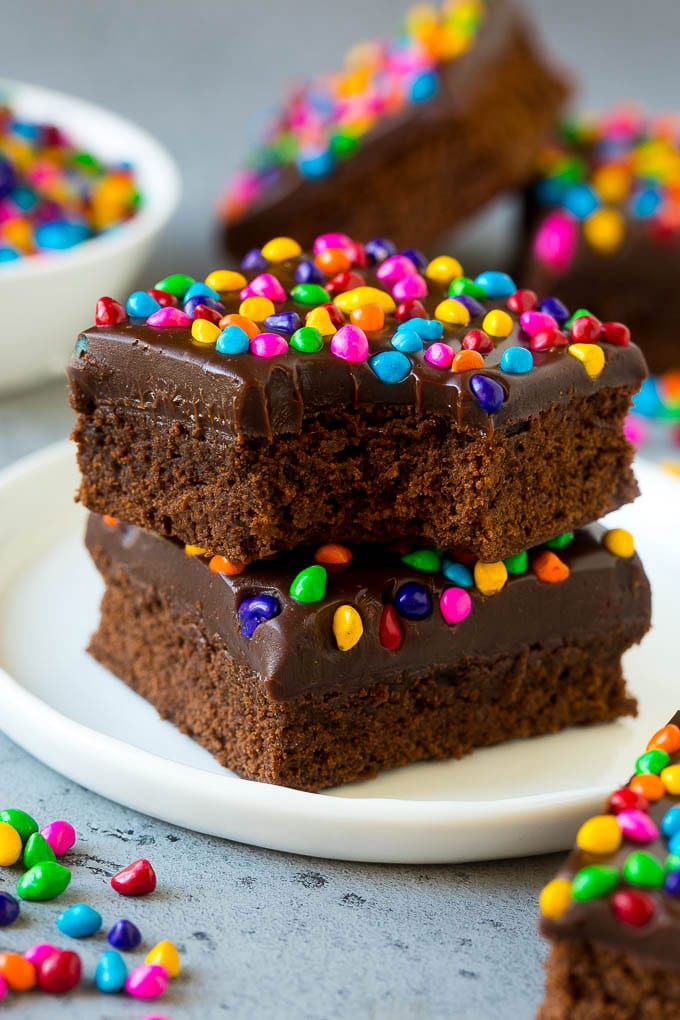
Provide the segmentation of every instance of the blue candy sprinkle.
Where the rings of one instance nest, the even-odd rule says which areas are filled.
[[[505,397],[505,393],[502,386],[494,380],[484,375],[475,375],[470,378],[470,388],[482,409],[491,415],[496,413],[503,404]]]
[[[131,950],[137,947],[141,942],[142,938],[139,929],[130,921],[126,919],[122,919],[115,923],[107,935],[107,939],[112,946],[116,949],[124,951]]]
[[[405,354],[415,352],[423,349],[423,342],[417,332],[412,329],[399,329],[390,340],[392,345],[396,350]]]
[[[398,591],[395,600],[396,611],[404,618],[414,620],[421,620],[430,615],[432,610],[432,601],[429,591],[422,585],[415,582],[405,582]]]
[[[135,291],[127,298],[126,307],[127,314],[131,317],[146,318],[161,308],[160,303],[148,293],[144,291]]]
[[[503,372],[514,374],[525,374],[529,372],[533,369],[533,357],[530,351],[526,348],[519,346],[510,346],[503,351],[500,361],[500,367]]]
[[[570,315],[569,311],[562,301],[555,297],[549,296],[539,303],[538,309],[539,311],[552,316],[557,322],[561,326],[568,320]]]
[[[20,253],[12,247],[4,246],[0,248],[0,263],[5,262],[5,263],[12,262],[20,258]]]
[[[94,982],[99,991],[107,993],[114,993],[123,989],[128,972],[127,966],[120,953],[114,950],[110,950],[103,953],[97,964],[94,976]]]
[[[56,923],[59,930],[65,935],[75,938],[87,937],[95,934],[102,927],[102,918],[100,914],[86,903],[78,903],[69,907],[58,916]]]
[[[11,193],[11,199],[15,205],[24,211],[28,212],[34,208],[38,201],[38,197],[30,188],[23,186],[17,186]]]
[[[85,241],[90,235],[90,229],[84,224],[71,223],[65,220],[57,220],[42,224],[35,230],[35,241],[38,248],[46,250],[65,250],[73,247]]]
[[[292,311],[290,312],[279,312],[269,315],[264,321],[264,325],[267,330],[284,334],[292,334],[302,326],[302,320],[300,316],[297,312]]]
[[[669,840],[668,845],[668,849],[669,853],[676,854],[680,853],[680,831],[676,830]]]
[[[562,201],[563,206],[578,219],[585,219],[599,207],[599,200],[593,189],[588,184],[582,183],[571,185],[564,195]]]
[[[663,835],[668,838],[672,836],[680,830],[680,804],[670,808],[665,814],[661,822],[660,828]]]
[[[216,349],[218,353],[226,355],[232,355],[246,353],[249,349],[249,339],[247,333],[240,327],[232,324],[226,327],[217,338],[216,345]]]
[[[191,285],[184,295],[183,301],[185,303],[193,298],[198,297],[205,298],[203,297],[211,298],[217,301],[220,301],[220,294],[213,288],[204,283],[197,281]]]
[[[367,255],[372,263],[381,263],[388,257],[396,253],[396,247],[391,240],[383,238],[375,238],[368,241],[365,245],[365,250]]]
[[[6,927],[14,923],[18,917],[20,912],[20,905],[17,899],[16,899],[8,893],[4,891],[0,893],[0,927]]]
[[[303,260],[297,264],[294,275],[296,283],[314,283],[323,284],[326,278],[322,270],[314,263],[308,260]]]
[[[89,344],[87,336],[82,333],[77,339],[74,348],[74,356],[79,357],[88,352],[89,348]]]
[[[510,276],[506,273],[498,271],[484,271],[477,276],[474,282],[479,286],[485,289],[488,297],[496,299],[507,298],[517,290],[516,285]]]
[[[535,190],[535,194],[538,201],[544,204],[551,205],[556,205],[560,203],[565,189],[564,182],[557,177],[542,179],[536,186]]]
[[[680,871],[672,871],[666,877],[664,883],[664,890],[669,894],[675,897],[680,896]]]
[[[369,359],[369,365],[380,380],[389,385],[401,382],[408,376],[411,370],[411,362],[405,355],[397,350],[394,351],[385,351],[377,354]]]
[[[431,71],[420,73],[412,83],[410,91],[411,102],[418,103],[429,100],[437,93],[439,85],[437,75]]]
[[[420,317],[414,317],[399,324],[397,328],[397,333],[406,331],[415,332],[422,340],[433,341],[439,340],[442,338],[444,331],[443,323],[435,319],[430,320]]]
[[[266,594],[262,594],[245,599],[240,605],[238,613],[241,626],[240,630],[242,635],[247,638],[251,638],[259,625],[279,615],[281,608],[277,599],[273,596]]]
[[[466,588],[472,587],[474,583],[473,575],[468,567],[449,558],[445,557],[442,562],[442,572],[446,578],[454,584],[461,587]]]
[[[647,187],[640,190],[632,197],[631,204],[631,210],[634,216],[641,218],[648,218],[654,215],[662,203],[662,197],[658,189],[651,187]]]
[[[332,172],[335,162],[332,152],[329,148],[328,150],[321,152],[298,157],[297,164],[302,175],[310,179],[319,179],[327,176]]]
[[[643,381],[642,385],[637,395],[633,398],[632,407],[635,412],[645,417],[655,418],[663,411],[663,402],[659,394],[656,382],[652,376]]]
[[[256,271],[266,269],[269,263],[262,255],[260,249],[255,248],[248,251],[241,261],[241,269],[248,271],[251,270]]]

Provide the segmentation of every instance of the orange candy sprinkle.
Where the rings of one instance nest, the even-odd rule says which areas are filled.
[[[210,570],[214,572],[231,576],[235,576],[241,574],[245,569],[245,565],[241,563],[232,561],[221,555],[214,555],[211,559],[209,563]]]
[[[463,349],[454,356],[451,366],[452,371],[458,373],[471,370],[476,370],[484,367],[484,360],[482,356],[478,351]]]
[[[328,248],[318,253],[315,258],[315,263],[326,275],[331,276],[347,270],[351,268],[351,261],[347,254],[341,249]]]
[[[553,552],[549,550],[543,550],[534,557],[532,561],[532,569],[538,579],[541,581],[554,584],[563,582],[569,577],[570,571],[567,565]]]
[[[327,567],[342,567],[346,566],[351,562],[353,555],[351,551],[345,546],[338,544],[331,543],[320,546],[316,551],[314,558],[317,563],[322,564]]]
[[[680,728],[673,723],[669,723],[653,735],[648,744],[646,750],[658,749],[666,751],[670,755],[680,750]]]
[[[113,516],[109,515],[103,515],[102,518],[105,524],[110,527],[115,527],[118,523],[118,519]]]
[[[352,324],[360,328],[365,332],[378,331],[383,328],[385,319],[385,313],[381,306],[376,303],[371,302],[350,311],[350,320]]]
[[[247,335],[250,340],[262,332],[261,328],[251,320],[246,317],[236,313],[232,313],[224,316],[220,319],[219,325],[222,330],[226,329],[230,325],[234,325],[240,327]]]
[[[0,973],[4,978],[8,986],[12,991],[19,992],[28,991],[36,985],[37,978],[35,966],[18,953],[10,952],[1,952],[0,957]]]
[[[663,782],[658,775],[652,774],[639,774],[632,778],[629,784],[629,789],[635,793],[643,797],[650,802],[656,801],[665,796],[666,790]]]

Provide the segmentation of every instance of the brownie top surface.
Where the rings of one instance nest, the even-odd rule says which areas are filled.
[[[200,608],[207,631],[218,635],[237,662],[257,673],[273,699],[291,699],[310,691],[351,690],[379,680],[397,680],[504,654],[514,657],[526,646],[586,640],[600,634],[605,642],[611,629],[634,627],[636,641],[648,624],[650,611],[649,585],[626,532],[608,532],[596,525],[506,561],[493,564],[451,558],[427,547],[371,545],[351,547],[334,544],[298,550],[245,567],[106,518],[90,515],[85,543],[99,561],[102,554],[111,574],[120,569],[136,583],[153,586],[180,609]]]
[[[587,820],[577,834],[575,847],[556,877],[541,893],[541,932],[552,938],[595,942],[635,955],[649,966],[680,970],[680,711],[637,752],[634,774],[628,783],[612,793],[603,808],[603,813]]]
[[[379,414],[382,407],[413,415],[446,417],[474,436],[514,426],[554,406],[565,406],[602,388],[638,388],[647,371],[644,360],[622,323],[603,323],[579,309],[568,309],[556,298],[519,289],[507,273],[490,270],[468,279],[457,259],[444,254],[429,261],[415,249],[397,253],[389,240],[374,238],[363,245],[342,234],[328,233],[317,236],[313,250],[306,255],[292,238],[275,238],[247,255],[239,271],[215,270],[202,283],[182,273],[161,280],[152,291],[130,294],[125,307],[108,297],[97,302],[97,324],[80,336],[68,370],[72,385],[93,402],[120,401],[132,408],[218,430],[237,437],[271,439],[277,435],[297,434],[318,415],[352,413]]]

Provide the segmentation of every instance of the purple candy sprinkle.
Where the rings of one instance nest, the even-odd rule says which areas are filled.
[[[538,306],[538,310],[544,313],[551,315],[561,327],[569,318],[570,312],[563,303],[557,298],[552,296],[544,299]]]
[[[302,326],[302,320],[298,313],[293,311],[289,312],[284,312],[274,313],[268,316],[264,322],[264,327],[268,330],[285,334],[291,334]]]
[[[263,256],[260,250],[261,249],[253,248],[243,257],[241,264],[241,269],[249,271],[258,271],[266,269],[268,265],[267,261]]]
[[[251,639],[256,629],[260,624],[277,616],[282,610],[276,597],[266,594],[261,594],[245,599],[239,606],[239,618],[241,625],[241,635]]]
[[[503,388],[499,383],[485,375],[475,375],[470,378],[470,388],[482,409],[491,415],[495,414],[501,407],[505,398],[505,392]]]
[[[462,294],[456,294],[453,298],[465,307],[469,312],[471,316],[477,316],[485,313],[485,308],[474,298],[468,295]]]
[[[322,271],[314,262],[307,260],[303,260],[298,263],[295,269],[294,276],[296,283],[313,283],[324,284],[326,279],[325,275]]]
[[[365,246],[365,250],[370,262],[374,264],[383,262],[388,257],[396,253],[396,247],[390,239],[380,238],[375,238],[366,242]]]

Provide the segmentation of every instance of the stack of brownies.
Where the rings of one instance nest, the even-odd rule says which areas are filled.
[[[82,481],[79,498],[91,510],[86,543],[106,583],[100,624],[89,651],[231,769],[245,777],[312,791],[377,775],[377,771],[419,760],[462,756],[476,747],[614,718],[636,711],[621,672],[621,656],[650,626],[650,589],[627,532],[605,530],[591,521],[637,496],[623,420],[647,370],[625,327],[519,288],[507,274],[490,270],[470,279],[456,259],[444,254],[429,261],[380,237],[361,243],[341,233],[325,233],[304,253],[293,238],[279,237],[246,254],[240,270],[216,270],[202,282],[178,273],[121,303],[100,299],[95,326],[80,336],[69,371]]]

